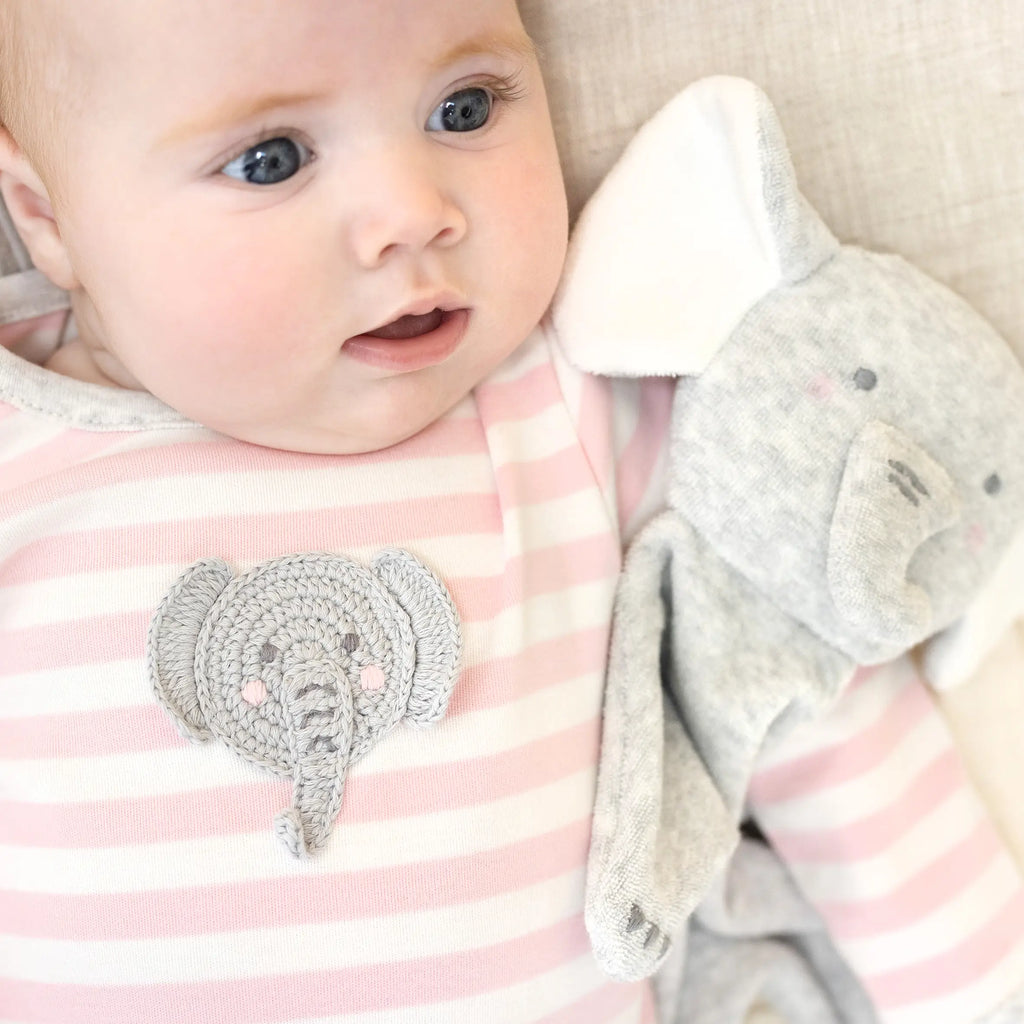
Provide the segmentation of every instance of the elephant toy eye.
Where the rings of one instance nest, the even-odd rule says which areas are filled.
[[[999,493],[1002,488],[1002,483],[1001,479],[997,473],[993,473],[984,480],[983,487],[986,493],[993,496]]]
[[[861,367],[857,370],[853,377],[854,384],[858,389],[868,391],[873,390],[877,384],[878,379],[876,373],[869,369]]]
[[[358,634],[354,633],[346,633],[342,639],[341,646],[346,653],[351,653],[355,651],[358,646],[359,640]]]
[[[260,654],[260,660],[262,664],[269,664],[275,661],[280,652],[274,645],[268,642],[261,647]]]

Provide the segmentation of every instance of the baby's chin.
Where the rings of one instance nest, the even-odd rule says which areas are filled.
[[[241,442],[265,448],[302,454],[335,456],[368,454],[389,448],[408,440],[424,429],[425,425],[410,428],[407,432],[384,432],[373,436],[297,426],[275,430],[271,428],[250,431],[231,427],[210,426],[216,432]]]

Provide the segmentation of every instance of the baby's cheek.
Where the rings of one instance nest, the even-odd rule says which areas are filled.
[[[248,265],[233,266],[226,273],[218,273],[215,267],[208,267],[205,283],[195,280],[177,312],[179,345],[178,353],[183,363],[206,368],[210,372],[239,384],[283,379],[299,360],[301,341],[309,335],[303,324],[305,310],[304,297],[275,280],[248,272]]]
[[[279,328],[301,297],[266,274],[259,274],[244,264],[236,264],[222,269],[212,266],[205,267],[202,273],[197,274],[191,285],[193,297],[189,303],[193,321],[199,333],[206,334],[216,330],[224,333],[223,344],[231,344],[231,332],[243,334],[259,345],[261,338],[272,335],[275,328]]]

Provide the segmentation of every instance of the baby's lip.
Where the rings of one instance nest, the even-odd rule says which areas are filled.
[[[444,362],[461,343],[466,333],[471,313],[467,307],[457,306],[449,311],[435,307],[426,312],[407,313],[374,330],[348,339],[342,348],[349,358],[389,373],[400,373],[416,371]]]

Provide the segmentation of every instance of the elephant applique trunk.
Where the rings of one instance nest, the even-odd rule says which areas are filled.
[[[341,808],[354,728],[354,708],[350,684],[333,664],[312,662],[290,671],[284,677],[285,694],[282,702],[289,717],[287,742],[295,772],[292,806],[275,817],[274,832],[295,857],[307,857],[322,847]]]

